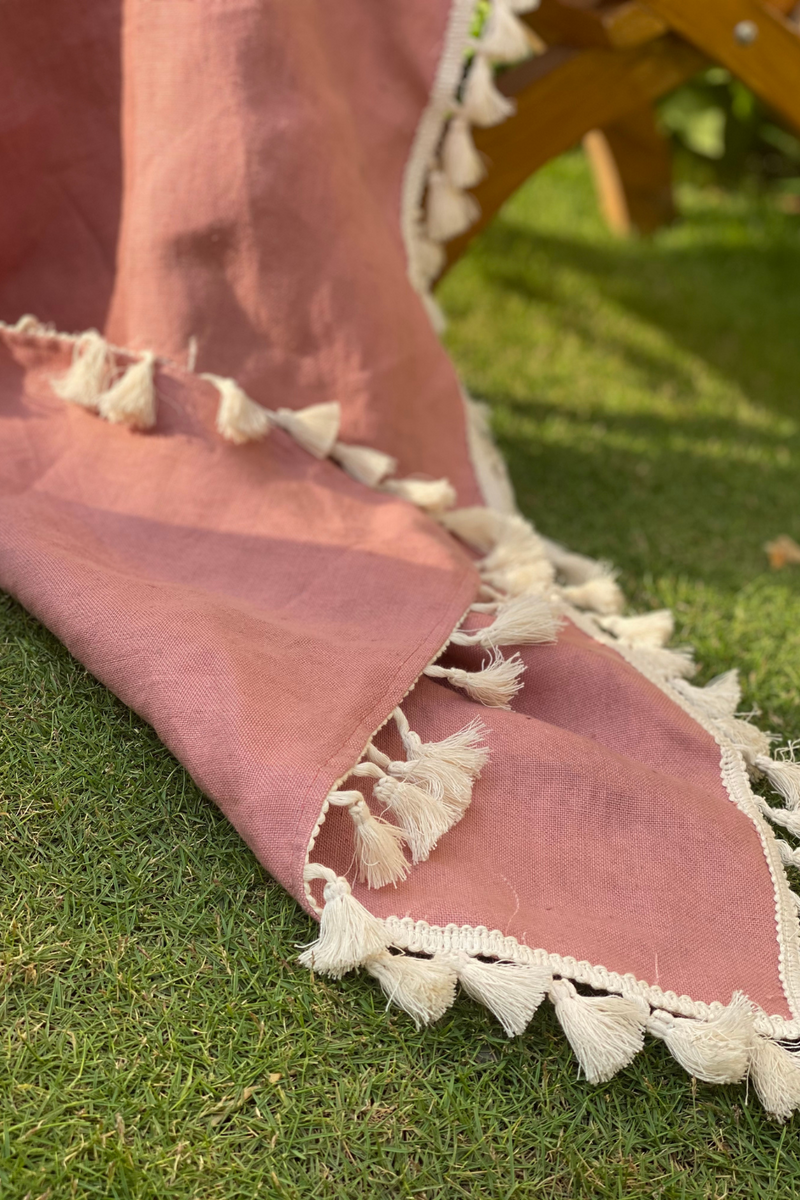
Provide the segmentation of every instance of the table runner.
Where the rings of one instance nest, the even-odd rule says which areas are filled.
[[[441,266],[441,246],[475,217],[468,189],[487,166],[473,152],[469,127],[510,117],[493,72],[529,50],[516,1],[408,0],[402,5],[241,0],[50,0],[0,10],[0,49],[10,86],[0,125],[5,187],[0,260],[0,581],[100,679],[149,722],[275,876],[322,925],[300,961],[334,977],[360,967],[421,1025],[446,1012],[458,985],[493,1012],[509,1035],[521,1035],[546,997],[552,1003],[587,1080],[600,1083],[628,1064],[649,1035],[660,1037],[691,1074],[720,1084],[749,1078],[768,1112],[784,1120],[800,1102],[800,962],[796,900],[784,873],[800,856],[767,822],[800,834],[800,766],[737,712],[740,696],[734,672],[697,689],[690,652],[667,648],[673,625],[666,611],[627,617],[611,570],[547,540],[516,512],[506,475],[437,338],[430,287]],[[774,801],[752,790],[752,780],[769,782]]]

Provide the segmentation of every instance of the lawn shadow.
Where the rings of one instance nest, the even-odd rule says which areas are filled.
[[[534,301],[560,307],[558,321],[589,341],[598,336],[580,310],[560,304],[558,290],[549,279],[565,268],[586,276],[598,294],[665,332],[680,347],[703,360],[736,385],[753,402],[781,416],[800,416],[800,347],[800,233],[783,218],[761,243],[737,241],[732,237],[689,243],[670,234],[650,241],[604,242],[540,232],[502,214],[483,234],[473,253],[489,284]],[[654,387],[671,374],[676,385],[686,387],[686,374],[680,365],[649,356],[643,348],[622,342],[615,346],[643,376],[643,382]],[[712,214],[698,214],[691,223],[713,227]]]

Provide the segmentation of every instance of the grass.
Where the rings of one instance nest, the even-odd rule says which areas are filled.
[[[254,1197],[648,1198],[790,1197],[800,1186],[796,1123],[776,1128],[739,1088],[695,1086],[656,1043],[614,1081],[598,1089],[581,1082],[551,1012],[541,1011],[525,1038],[510,1044],[484,1011],[461,1000],[436,1028],[419,1033],[363,979],[328,984],[294,966],[295,944],[309,938],[309,926],[149,730],[71,660],[55,640],[7,597],[0,601],[0,1006],[0,1195],[5,1200],[86,1197],[250,1200]],[[797,220],[748,201],[690,193],[683,198],[686,222],[648,242],[617,243],[599,225],[582,159],[570,156],[544,171],[519,194],[444,284],[441,297],[452,318],[448,341],[471,391],[489,400],[523,505],[545,531],[581,549],[616,560],[634,604],[674,606],[683,638],[696,644],[706,677],[735,663],[742,667],[749,701],[788,736],[800,734],[800,571],[769,574],[761,545],[782,531],[800,538],[798,360],[800,233]]]

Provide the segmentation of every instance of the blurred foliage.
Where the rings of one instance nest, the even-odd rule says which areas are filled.
[[[677,177],[699,184],[715,184],[725,187],[769,188],[800,195],[800,137],[794,132],[737,79],[722,67],[712,67],[664,99],[660,106],[660,118],[674,145]]]

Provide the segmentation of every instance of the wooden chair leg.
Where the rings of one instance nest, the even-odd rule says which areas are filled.
[[[652,108],[648,105],[633,110],[614,122],[586,134],[583,143],[591,164],[601,209],[610,228],[621,236],[628,236],[634,233],[649,234],[674,219],[675,211],[672,190],[671,154],[669,144],[658,128]]]

